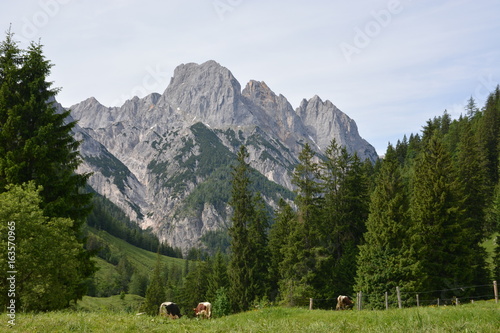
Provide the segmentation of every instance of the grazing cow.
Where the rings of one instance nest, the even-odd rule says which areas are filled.
[[[339,297],[338,295],[337,301],[336,310],[339,310],[352,309],[352,308],[354,304],[350,298],[349,297],[349,296],[340,295]]]
[[[173,319],[178,319],[182,317],[180,310],[177,304],[172,302],[165,302],[160,305],[160,309],[159,314],[164,316],[168,316]]]
[[[202,302],[198,304],[196,308],[193,309],[195,313],[196,316],[201,316],[201,318],[204,318],[209,319],[211,316],[211,303],[207,302]]]

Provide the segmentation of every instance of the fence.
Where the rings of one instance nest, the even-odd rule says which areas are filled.
[[[361,291],[357,293],[355,297],[348,296],[355,301],[355,307],[357,310],[368,309],[383,309],[408,307],[417,306],[429,306],[458,305],[462,303],[493,299],[498,303],[498,288],[497,281],[493,281],[493,284],[451,288],[439,290],[416,292],[406,292],[397,286],[395,292],[391,294],[387,292],[381,295],[379,294],[375,295],[365,294]],[[316,308],[323,309],[335,309],[336,305],[337,299],[316,299],[310,298],[308,303],[310,309]],[[307,301],[297,302],[296,305],[302,305],[307,306]],[[441,297],[433,297],[439,293]],[[449,297],[445,295],[454,295]]]

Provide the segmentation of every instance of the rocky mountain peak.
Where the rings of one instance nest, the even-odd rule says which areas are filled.
[[[198,121],[202,121],[212,126],[222,126],[235,123],[238,116],[236,112],[241,94],[241,87],[239,83],[228,69],[211,60],[201,64],[191,63],[179,65],[174,71],[174,75],[171,79],[170,83],[163,95],[166,103],[170,105],[175,113],[186,117],[189,112],[189,117],[194,118]]]
[[[297,114],[302,120],[307,129],[307,132],[320,150],[324,150],[330,143],[333,137],[340,146],[346,146],[350,153],[356,152],[361,159],[368,158],[374,162],[378,158],[375,149],[365,140],[359,135],[356,123],[348,116],[340,110],[329,100],[322,101],[320,97],[316,95],[307,101],[304,99],[296,110]]]

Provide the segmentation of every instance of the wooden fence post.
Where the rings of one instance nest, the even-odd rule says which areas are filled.
[[[416,294],[416,299],[417,307],[419,307],[419,294]]]
[[[399,286],[397,286],[396,289],[397,292],[398,306],[401,310],[402,307],[401,296]]]
[[[497,281],[495,281],[497,280],[493,281],[494,292],[495,298],[495,303],[498,303],[498,290]]]
[[[437,305],[439,308],[440,304],[440,300],[438,297],[437,301]]]
[[[357,310],[361,310],[362,308],[362,293],[360,290],[357,294],[356,306]]]
[[[386,290],[385,295],[385,305],[387,311],[389,309],[388,300],[388,293]]]
[[[312,310],[313,308],[313,298],[310,298],[309,301],[309,310]]]

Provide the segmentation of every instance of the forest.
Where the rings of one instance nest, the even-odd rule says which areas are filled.
[[[428,120],[420,133],[404,137],[394,145],[389,144],[385,156],[374,165],[361,161],[333,141],[322,157],[317,157],[309,146],[305,145],[293,175],[296,194],[294,202],[281,201],[272,219],[267,214],[260,194],[250,190],[249,167],[245,147],[241,147],[237,165],[233,169],[231,205],[234,210],[230,231],[230,247],[227,271],[209,262],[200,264],[199,276],[214,275],[213,281],[229,281],[216,286],[227,292],[233,311],[243,311],[264,300],[294,305],[310,298],[333,299],[340,294],[354,295],[355,291],[362,290],[373,308],[382,308],[384,292],[400,287],[405,293],[424,292],[420,300],[450,299],[457,296],[469,299],[480,299],[491,286],[491,281],[499,278],[500,246],[496,246],[492,266],[482,242],[499,234],[499,177],[500,92],[498,87],[489,96],[484,107],[479,109],[472,97],[459,119],[452,119],[446,111],[441,116]],[[210,298],[217,290],[201,291],[197,298]],[[456,293],[462,286],[468,289]]]
[[[161,243],[150,231],[143,231],[105,198],[94,196],[85,188],[89,175],[74,172],[82,162],[78,151],[79,143],[70,135],[75,122],[66,122],[70,111],[56,112],[53,102],[58,90],[47,80],[52,64],[44,58],[42,45],[32,42],[27,50],[20,50],[10,31],[0,46],[0,235],[0,302],[3,310],[12,303],[24,311],[49,311],[68,307],[89,294],[96,296],[131,293],[145,297],[143,311],[153,315],[157,313],[157,306],[167,299],[176,302],[186,311],[201,301],[213,302],[215,316],[241,312],[264,304],[302,305],[311,298],[328,300],[362,291],[367,295],[366,302],[371,308],[382,308],[384,293],[397,287],[406,293],[422,292],[422,302],[459,296],[468,299],[481,299],[491,281],[500,279],[500,185],[499,180],[500,136],[500,87],[490,93],[483,107],[478,107],[472,96],[459,119],[452,119],[447,112],[426,122],[421,131],[388,145],[385,155],[374,164],[361,160],[333,141],[321,156],[305,143],[293,172],[294,197],[285,192],[273,213],[269,211],[254,172],[247,161],[248,155],[245,145],[240,147],[236,162],[230,168],[229,204],[232,210],[227,236],[214,234],[206,236],[206,243],[222,245],[214,249],[192,249],[186,257],[184,268],[161,265],[160,254],[181,258],[180,250]],[[111,255],[105,242],[89,229],[106,231],[135,245],[158,253],[158,261],[151,272],[138,272],[125,257]],[[118,274],[117,283],[107,289],[92,282],[97,270],[95,255],[112,263]],[[492,264],[482,243],[493,238],[497,240]],[[15,293],[6,276],[7,272],[15,272]],[[192,197],[192,205],[197,206],[200,198]]]
[[[426,122],[421,133],[403,137],[395,145],[389,144],[385,155],[375,165],[360,160],[332,141],[324,156],[317,156],[309,145],[305,145],[293,174],[296,196],[294,200],[281,200],[272,218],[267,212],[261,194],[252,189],[246,147],[240,147],[237,164],[233,166],[230,204],[233,209],[229,251],[201,261],[185,276],[182,288],[169,296],[184,307],[205,299],[224,305],[227,313],[244,311],[263,304],[274,303],[290,305],[304,305],[310,298],[333,301],[339,294],[352,295],[361,290],[366,295],[365,304],[370,308],[384,308],[384,292],[400,289],[406,295],[420,293],[421,304],[434,304],[437,299],[449,304],[457,297],[468,300],[480,299],[491,296],[491,281],[499,278],[500,246],[496,245],[492,264],[482,243],[495,237],[498,245],[500,196],[499,175],[500,91],[498,87],[489,96],[485,105],[480,110],[471,96],[462,116],[453,120],[447,112]],[[392,293],[390,302],[394,303],[396,295]],[[411,301],[407,299],[402,302],[408,307]],[[331,308],[331,301],[324,306]]]

